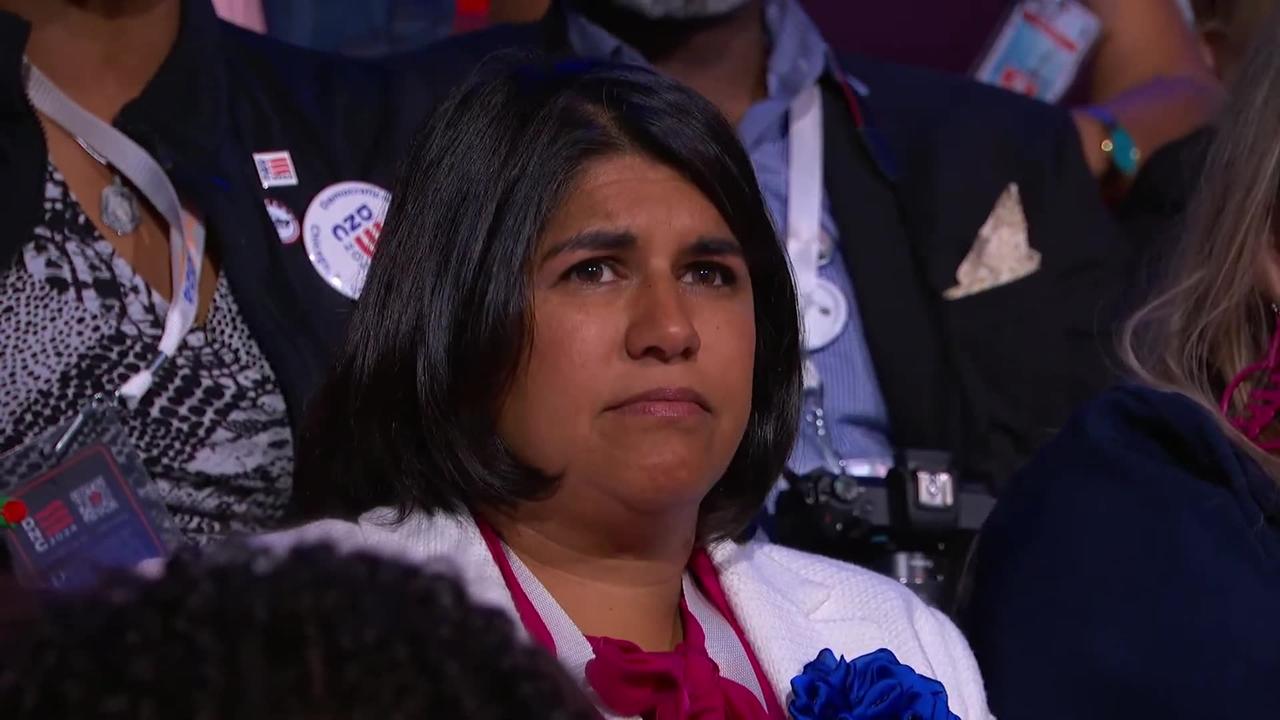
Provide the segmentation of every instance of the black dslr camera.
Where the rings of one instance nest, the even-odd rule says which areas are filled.
[[[772,537],[782,544],[857,563],[899,580],[938,608],[949,609],[970,542],[995,502],[984,486],[962,484],[952,466],[950,454],[942,451],[900,450],[892,467],[870,463],[847,462],[842,473],[820,471],[799,475],[788,472],[785,478],[789,487],[778,496]]]

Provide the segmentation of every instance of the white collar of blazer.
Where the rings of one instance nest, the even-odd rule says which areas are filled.
[[[777,546],[756,542],[742,544],[721,541],[708,549],[728,600],[779,701],[786,707],[791,681],[825,647],[851,658],[888,646],[890,639],[881,633],[877,624],[832,602],[834,588],[792,568],[796,557],[810,558]],[[424,555],[437,556],[461,577],[475,601],[506,610],[514,618],[518,618],[512,597],[471,516],[411,514],[401,525],[387,525],[392,515],[377,509],[360,518],[364,539],[420,562]],[[914,665],[919,672],[930,673],[930,668]],[[854,637],[862,641],[853,646],[848,644]]]
[[[851,659],[889,645],[889,638],[882,634],[878,626],[848,606],[833,601],[834,588],[792,568],[789,561],[799,554],[771,544],[755,542],[743,544],[724,542],[708,548],[727,598],[780,701],[785,709],[791,690],[791,680],[826,647]]]
[[[1020,198],[1019,188],[1016,183],[1010,183],[1000,195],[991,213],[979,231],[971,249],[956,270],[957,284],[943,292],[944,299],[955,300],[975,295],[1029,276],[1040,268],[1041,254],[1030,246],[1028,223]]]

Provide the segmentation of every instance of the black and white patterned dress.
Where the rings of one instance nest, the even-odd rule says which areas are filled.
[[[6,452],[68,419],[96,393],[112,391],[151,360],[161,335],[168,305],[100,235],[51,163],[46,172],[44,218],[14,264],[0,273],[0,452]],[[273,527],[283,515],[291,485],[294,450],[283,397],[274,375],[241,316],[224,277],[219,279],[207,319],[185,336],[175,357],[158,373],[154,386],[134,410],[125,414],[125,427],[180,529],[192,541],[203,544],[231,533],[254,532]]]

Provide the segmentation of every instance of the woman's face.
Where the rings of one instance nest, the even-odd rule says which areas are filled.
[[[499,434],[520,460],[561,480],[549,501],[558,513],[590,513],[599,518],[624,514],[660,516],[677,511],[696,517],[698,505],[729,464],[743,436],[751,405],[755,334],[752,287],[741,249],[722,216],[695,186],[669,167],[638,155],[621,153],[588,163],[544,228],[532,260],[532,343],[500,412]]]

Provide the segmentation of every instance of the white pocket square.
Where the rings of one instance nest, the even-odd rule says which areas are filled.
[[[957,284],[943,292],[943,296],[949,300],[964,298],[1027,277],[1039,269],[1042,255],[1029,245],[1027,220],[1021,204],[1017,183],[1010,183],[999,197],[992,212],[980,230],[970,251],[956,270]]]

